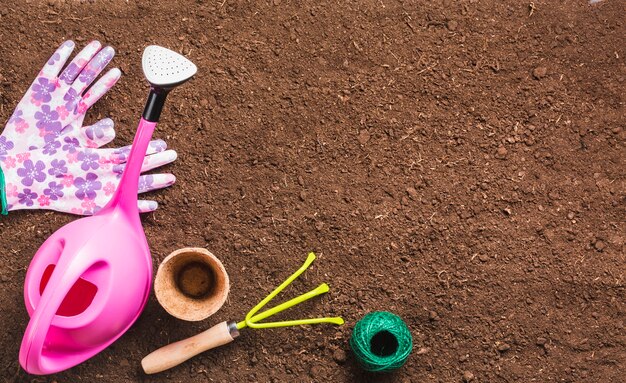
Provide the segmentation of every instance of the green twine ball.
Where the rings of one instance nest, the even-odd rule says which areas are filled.
[[[354,327],[350,341],[350,345],[354,353],[356,358],[365,370],[373,372],[383,372],[395,370],[404,364],[412,350],[413,345],[412,338],[410,331],[402,319],[398,316],[389,312],[380,311],[382,312],[372,312],[363,317]]]

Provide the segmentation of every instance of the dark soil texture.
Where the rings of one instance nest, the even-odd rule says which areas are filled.
[[[113,46],[117,53],[112,63],[124,72],[119,84],[92,110],[87,123],[109,116],[116,122],[116,146],[130,144],[148,91],[140,66],[141,52],[148,44],[158,44],[185,54],[200,67],[196,78],[171,94],[155,134],[179,152],[179,159],[165,169],[178,177],[174,187],[151,194],[160,204],[158,211],[142,218],[156,269],[161,259],[182,246],[205,247],[222,260],[231,278],[230,296],[223,308],[207,320],[190,324],[170,317],[152,296],[141,318],[120,340],[88,362],[53,376],[28,376],[18,365],[18,349],[29,318],[23,304],[23,282],[30,259],[47,236],[76,217],[52,212],[15,212],[0,220],[0,382],[501,382],[623,382],[626,369],[626,179],[625,168],[626,2],[607,0],[591,5],[585,0],[551,1],[445,0],[423,1],[169,0],[141,1],[0,1],[0,119],[4,124],[41,67],[60,42],[73,38],[79,48],[94,38]],[[285,294],[290,297],[327,281],[330,293],[283,315],[285,319],[340,314],[347,322],[342,328],[327,325],[271,330],[244,330],[236,341],[158,375],[145,376],[139,367],[142,357],[162,345],[194,334],[224,320],[237,320],[301,264],[310,250],[319,256],[313,267]],[[412,330],[415,348],[405,367],[385,376],[365,373],[357,366],[347,343],[353,326],[367,312],[385,309],[401,316]]]

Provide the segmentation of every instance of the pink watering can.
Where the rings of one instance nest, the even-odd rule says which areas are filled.
[[[94,216],[73,221],[58,230],[46,240],[35,255],[27,271],[24,290],[25,304],[31,318],[22,341],[19,358],[21,366],[29,373],[38,375],[54,373],[73,367],[100,352],[120,337],[136,320],[145,306],[151,288],[152,272],[152,260],[137,208],[138,181],[144,156],[169,91],[192,77],[198,71],[194,64],[179,54],[159,46],[149,46],[144,50],[142,61],[144,75],[152,86],[120,184],[110,202]]]

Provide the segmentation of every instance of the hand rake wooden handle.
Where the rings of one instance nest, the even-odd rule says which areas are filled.
[[[213,348],[232,342],[239,334],[235,322],[230,322],[224,321],[203,332],[191,337],[165,346],[156,350],[142,359],[141,364],[143,369],[146,374],[151,374],[158,373],[178,365],[196,355]]]

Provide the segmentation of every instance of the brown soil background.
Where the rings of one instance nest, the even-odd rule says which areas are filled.
[[[59,43],[71,37],[81,46],[94,38],[116,47],[115,65],[123,70],[122,80],[95,109],[89,121],[110,115],[116,122],[117,146],[130,143],[148,91],[139,67],[143,47],[154,42],[186,54],[201,68],[197,78],[172,94],[155,135],[177,150],[180,158],[169,168],[179,179],[172,188],[152,194],[162,206],[143,220],[156,266],[169,252],[184,246],[205,246],[223,261],[233,283],[228,303],[213,318],[194,324],[174,320],[151,298],[142,317],[128,333],[101,354],[71,370],[49,377],[28,376],[18,365],[18,349],[28,318],[21,297],[28,261],[46,237],[74,217],[51,212],[17,212],[2,220],[0,271],[0,380],[10,382],[351,382],[461,382],[464,378],[479,382],[623,382],[626,362],[625,301],[625,129],[624,112],[626,9],[624,0],[607,0],[592,7],[585,1],[440,0],[436,1],[176,1],[1,1],[0,9],[0,120],[5,122],[41,66]],[[239,318],[304,260],[308,251],[316,251],[320,258],[289,294],[305,291],[325,280],[332,286],[330,294],[287,315],[293,318],[324,314],[343,315],[346,325],[243,332],[235,343],[204,354],[163,374],[146,377],[138,362],[147,353],[164,344],[194,334],[222,320]],[[412,330],[416,347],[405,368],[383,377],[360,372],[346,344],[355,321],[372,310],[390,310],[402,316]]]

